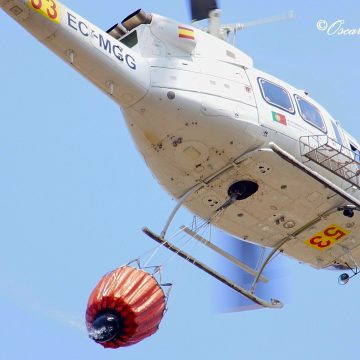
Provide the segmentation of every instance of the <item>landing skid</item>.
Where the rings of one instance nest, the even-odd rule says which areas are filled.
[[[251,289],[248,290],[236,284],[221,274],[217,272],[194,257],[180,249],[180,248],[166,240],[162,235],[158,235],[147,228],[142,229],[145,234],[166,248],[187,261],[213,277],[250,300],[266,308],[278,309],[283,307],[282,302],[276,299],[271,299],[268,301],[260,298],[254,294],[259,281],[267,282],[267,279],[262,276],[265,269],[270,262],[286,243],[294,239],[300,234],[319,222],[325,217],[340,210],[337,207],[323,213],[293,233],[280,240],[263,262],[258,271],[251,269],[247,269],[246,265],[242,263],[236,265],[248,273],[255,276]],[[211,246],[204,244],[205,238],[201,243],[212,248],[216,252],[222,256],[233,262],[235,262],[229,258],[228,254],[224,254],[224,251],[212,245]],[[181,231],[198,240],[199,235],[182,225]]]
[[[160,236],[154,233],[147,228],[143,228],[143,232],[152,239],[159,243],[168,249],[203,271],[210,275],[221,282],[237,292],[263,307],[270,308],[278,309],[283,307],[283,304],[279,300],[273,299],[266,301],[260,298],[250,291],[248,291],[241,287],[237,285],[222,275],[182,250],[174,245],[170,243]]]

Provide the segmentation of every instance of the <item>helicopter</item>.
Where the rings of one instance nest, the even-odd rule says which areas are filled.
[[[255,294],[257,283],[263,280],[263,270],[278,252],[319,269],[333,268],[352,271],[354,276],[358,274],[359,250],[358,234],[359,186],[359,143],[337,123],[327,111],[304,91],[297,89],[275,77],[254,68],[253,61],[249,56],[225,41],[229,34],[241,28],[235,24],[222,26],[216,1],[192,1],[193,20],[209,19],[207,31],[139,10],[104,32],[57,1],[1,1],[2,8],[36,37],[121,106],[126,122],[140,153],[160,184],[178,201],[159,235],[145,227],[144,232],[154,240],[251,300],[264,307],[280,308],[283,304],[277,299],[265,300]],[[254,282],[249,290],[237,285],[167,240],[168,230],[178,210],[184,206],[200,218],[235,237],[271,250],[258,270],[250,269],[238,259],[237,265],[254,276]],[[231,261],[231,256],[201,236],[198,230],[184,226],[180,230]],[[350,277],[344,273],[338,280],[345,284]]]

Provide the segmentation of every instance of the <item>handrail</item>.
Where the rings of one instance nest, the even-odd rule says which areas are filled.
[[[330,138],[326,135],[311,135],[309,136],[303,136],[299,138],[300,146],[300,152],[301,156],[328,170],[357,188],[360,189],[360,163],[359,154],[339,143],[335,140]]]

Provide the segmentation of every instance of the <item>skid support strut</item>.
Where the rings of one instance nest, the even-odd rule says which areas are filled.
[[[167,232],[172,221],[179,210],[186,200],[197,191],[201,189],[204,185],[205,184],[200,183],[195,186],[186,192],[179,200],[177,204],[172,212],[169,217],[166,223],[164,228],[161,233],[161,238],[165,238]]]

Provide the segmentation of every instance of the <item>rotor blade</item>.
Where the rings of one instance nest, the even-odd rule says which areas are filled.
[[[191,6],[192,20],[194,21],[198,21],[209,18],[209,12],[213,10],[218,8],[216,0],[191,0]]]
[[[287,13],[283,15],[275,16],[263,19],[257,20],[252,21],[247,23],[242,23],[236,24],[236,30],[242,30],[251,27],[279,22],[294,19],[296,15],[294,11],[288,11]]]
[[[221,241],[221,246],[238,259],[247,263],[247,265],[255,269],[260,265],[259,258],[262,262],[269,252],[268,249],[264,252],[262,247],[233,238],[233,237],[218,231],[215,236]],[[255,294],[265,299],[276,298],[282,298],[279,300],[287,300],[286,287],[282,272],[279,265],[281,258],[277,258],[276,262],[272,262],[266,269],[264,275],[269,278],[269,284],[259,283],[256,288]],[[241,296],[230,289],[229,290],[220,284],[216,284],[216,290],[215,294],[216,304],[216,310],[220,312],[237,312],[262,309],[262,307]],[[250,290],[254,280],[254,276],[247,273],[232,264],[224,258],[217,262],[221,272],[237,284]]]

